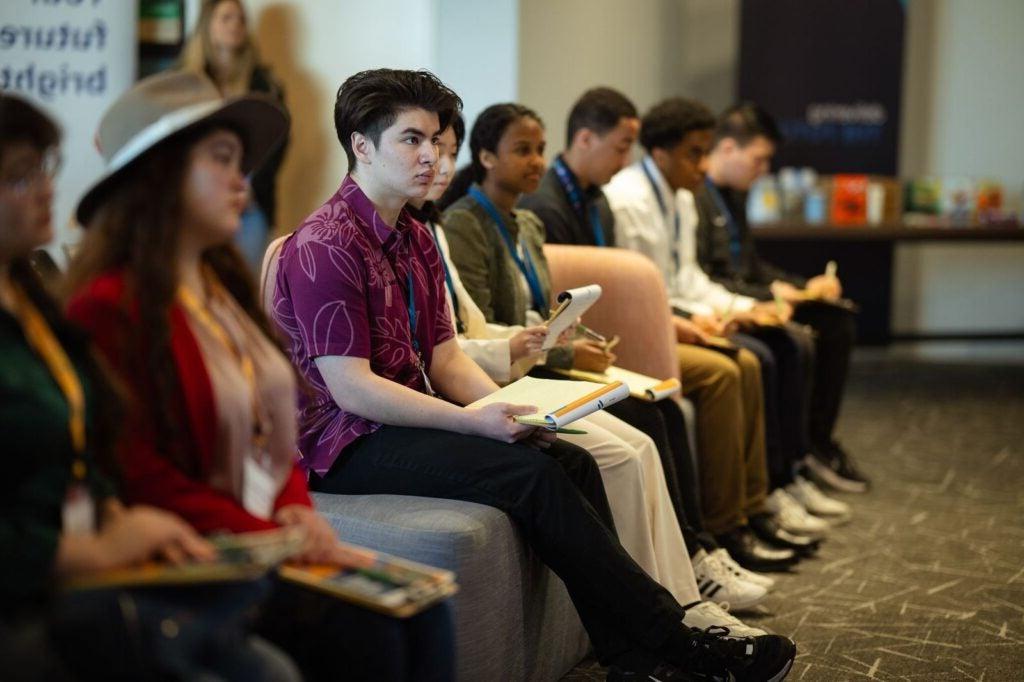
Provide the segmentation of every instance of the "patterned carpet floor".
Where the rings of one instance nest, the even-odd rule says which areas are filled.
[[[766,602],[741,616],[748,622],[794,638],[800,651],[788,680],[965,680],[999,682],[1024,679],[1024,364],[950,364],[869,357],[855,362],[840,429],[843,442],[875,483],[869,494],[838,496],[854,504],[854,520],[834,530],[816,558],[803,562],[794,572],[778,575],[778,585]],[[604,671],[590,659],[563,678],[567,681],[604,680]]]

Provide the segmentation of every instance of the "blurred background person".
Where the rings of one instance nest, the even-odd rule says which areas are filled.
[[[260,63],[258,50],[249,29],[245,8],[239,0],[203,0],[194,32],[183,48],[180,64],[182,69],[202,74],[210,78],[223,96],[236,96],[248,93],[262,93],[273,99],[281,107],[286,109],[283,90],[266,65]],[[286,136],[271,153],[264,164],[248,178],[251,188],[249,202],[242,217],[242,228],[235,240],[254,271],[258,273],[269,235],[274,231],[276,203],[276,180],[288,143]]]

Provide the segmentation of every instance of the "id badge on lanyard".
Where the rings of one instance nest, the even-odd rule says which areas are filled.
[[[242,500],[243,507],[251,514],[262,519],[269,519],[273,516],[274,505],[277,495],[277,485],[268,465],[264,465],[270,459],[263,450],[254,447],[244,458]]]
[[[415,357],[415,364],[421,375],[423,380],[426,393],[431,396],[436,396],[429,379],[417,336],[416,335],[418,319],[418,313],[415,306],[414,289],[414,281],[412,271],[412,265],[410,262],[407,274],[407,305],[409,320],[410,337],[413,350]]]
[[[96,532],[96,507],[94,499],[87,485],[83,482],[75,482],[68,486],[62,509],[62,531],[69,534],[90,534]]]

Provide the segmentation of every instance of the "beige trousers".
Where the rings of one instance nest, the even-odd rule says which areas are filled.
[[[660,457],[650,437],[623,421],[603,411],[599,411],[572,425],[587,431],[587,435],[563,435],[559,437],[588,450],[598,464],[621,544],[642,569],[670,592],[681,605],[701,600],[687,549],[667,488]]]

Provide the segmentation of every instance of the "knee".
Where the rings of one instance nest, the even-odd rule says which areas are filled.
[[[738,378],[745,375],[754,378],[760,381],[762,372],[768,372],[770,373],[774,371],[774,360],[769,352],[766,356],[765,360],[760,359],[753,353],[745,349],[742,349],[738,352],[736,365]]]

